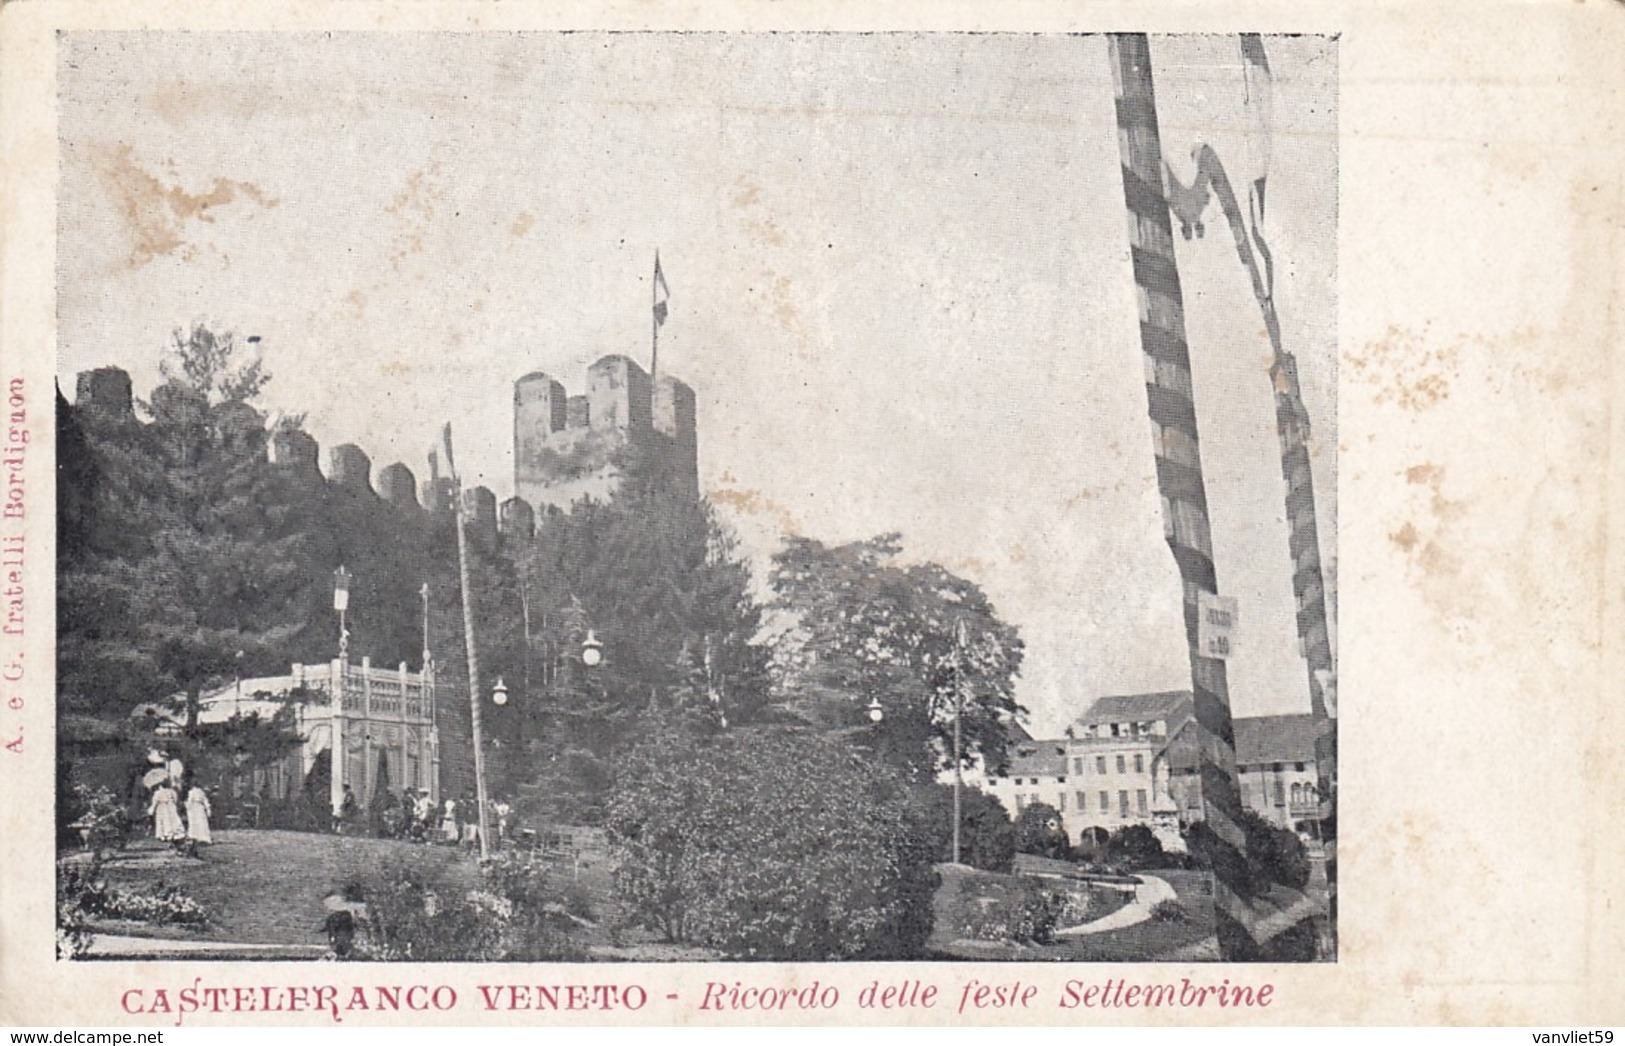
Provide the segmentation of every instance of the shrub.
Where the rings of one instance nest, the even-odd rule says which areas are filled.
[[[162,925],[182,925],[201,926],[209,922],[208,912],[193,899],[182,892],[179,887],[160,883],[152,894],[133,891],[109,890],[103,901],[103,914],[111,918],[120,918]]]
[[[997,896],[969,906],[964,932],[967,936],[981,940],[1029,943],[1048,943],[1054,940],[1054,934],[1068,905],[1069,898],[1065,891],[1042,886],[1030,880],[1015,880],[1008,889]]]
[[[1164,900],[1159,902],[1151,909],[1150,916],[1154,921],[1172,923],[1184,923],[1190,921],[1190,913],[1181,903],[1175,900]]]
[[[403,868],[386,877],[366,898],[365,934],[355,948],[354,957],[390,961],[487,961],[501,958],[495,918],[467,902],[454,888],[426,879],[417,869]]]
[[[99,854],[112,845],[122,846],[130,827],[130,821],[125,804],[106,786],[91,786],[76,782],[71,786],[73,796],[71,806],[76,814],[71,826],[88,848]]]
[[[161,925],[204,926],[210,921],[206,909],[176,886],[159,883],[151,893],[111,888],[103,877],[100,856],[95,856],[86,864],[69,863],[59,866],[57,884],[57,915],[59,952],[66,950],[68,958],[80,953],[89,940],[87,927],[93,918],[121,919]]]
[[[672,940],[706,944],[742,958],[814,961],[902,956],[921,947],[931,927],[932,845],[922,838],[910,811],[909,790],[880,766],[807,729],[736,729],[708,737],[686,737],[677,730],[650,730],[650,740],[624,760],[606,810],[618,856],[616,888],[638,922]]]
[[[1064,830],[1061,815],[1055,808],[1043,803],[1032,803],[1022,809],[1016,820],[1016,847],[1018,852],[1066,860],[1070,853],[1070,846]]]
[[[1105,847],[1105,857],[1108,862],[1128,872],[1149,868],[1166,867],[1167,857],[1160,842],[1149,827],[1141,824],[1124,826],[1110,836]]]
[[[444,880],[431,880],[414,867],[397,868],[364,898],[346,891],[347,898],[364,901],[366,916],[360,920],[363,932],[354,952],[357,958],[397,961],[575,961],[585,957],[584,950],[567,935],[581,917],[570,914],[571,904],[549,868],[531,853],[508,850],[486,864],[481,887],[469,891]]]
[[[999,799],[976,788],[967,786],[961,789],[961,861],[973,867],[994,872],[1009,872],[1017,848],[1016,827]],[[917,811],[921,830],[934,842],[931,853],[932,860],[946,862],[952,859],[952,787],[932,782],[921,786],[921,795],[910,807]]]
[[[1277,827],[1251,811],[1244,811],[1238,822],[1246,833],[1248,863],[1254,879],[1256,892],[1263,893],[1272,883],[1301,891],[1308,883],[1310,872],[1307,853],[1301,839],[1289,829]]]

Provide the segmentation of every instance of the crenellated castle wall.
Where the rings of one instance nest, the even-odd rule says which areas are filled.
[[[514,496],[499,505],[495,493],[482,485],[463,492],[471,536],[482,541],[528,540],[534,533],[539,513],[565,511],[582,498],[610,499],[620,482],[625,453],[638,452],[653,471],[698,497],[696,396],[688,384],[666,375],[651,383],[648,373],[626,355],[607,355],[588,367],[585,392],[572,395],[561,382],[540,370],[521,377],[514,385]],[[449,477],[431,475],[421,481],[407,465],[398,461],[378,470],[375,488],[371,458],[352,442],[330,448],[325,476],[320,467],[321,446],[311,435],[296,429],[265,431],[259,413],[246,406],[221,418],[231,440],[240,441],[292,475],[359,497],[374,497],[398,510],[436,514],[451,512],[455,487]],[[122,368],[102,367],[77,374],[75,409],[88,419],[135,423],[131,378]],[[188,396],[182,387],[167,384],[154,392],[155,399]]]
[[[274,466],[310,483],[320,483],[353,496],[375,498],[397,510],[419,513],[450,513],[454,488],[450,477],[436,477],[423,481],[420,501],[418,479],[405,463],[395,462],[378,471],[376,489],[373,483],[371,458],[362,448],[351,442],[330,448],[326,475],[319,469],[321,446],[311,435],[297,429],[276,429],[267,433],[260,413],[245,405],[239,410],[228,409],[215,415],[229,440],[263,455]],[[113,366],[78,373],[74,409],[93,424],[112,422],[138,423],[133,410],[132,382],[126,372]],[[476,540],[493,543],[499,540],[527,540],[534,535],[534,515],[526,504],[521,511],[506,507],[499,514],[495,492],[479,485],[464,492],[469,532]],[[187,395],[177,386],[164,386],[154,394],[173,398]]]

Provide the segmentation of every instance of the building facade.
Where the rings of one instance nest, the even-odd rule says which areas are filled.
[[[1322,769],[1318,762],[1324,736],[1334,727],[1331,720],[1309,714],[1238,718],[1234,721],[1238,775],[1243,805],[1279,827],[1307,831],[1323,816]]]
[[[225,722],[238,715],[269,720],[280,710],[291,705],[302,744],[279,763],[256,772],[253,778],[235,782],[239,793],[280,800],[297,794],[325,752],[331,764],[328,799],[337,815],[348,785],[363,809],[381,792],[397,796],[403,789],[426,789],[437,803],[440,796],[440,738],[436,723],[436,690],[432,674],[411,673],[404,664],[395,669],[376,668],[364,657],[359,664],[339,661],[313,665],[293,664],[288,675],[243,679],[200,694],[198,720],[202,724]],[[140,705],[132,714],[139,719],[156,719],[159,734],[178,733],[185,721],[167,710],[175,705],[173,698],[166,706]]]
[[[1151,827],[1167,850],[1182,850],[1180,823],[1200,820],[1203,812],[1198,750],[1189,690],[1105,697],[1098,700],[1057,739],[1018,741],[1010,749],[1006,773],[985,778],[985,787],[1016,817],[1028,804],[1043,802],[1058,810],[1069,838],[1075,842],[1103,836],[1135,823]]]

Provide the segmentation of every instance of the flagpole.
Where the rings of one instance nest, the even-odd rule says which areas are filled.
[[[453,483],[454,508],[468,675],[477,808],[478,836],[481,859],[488,859],[490,855],[487,822],[488,799],[485,775],[479,673],[468,557],[464,507],[459,478],[448,453],[448,465]],[[449,444],[449,424],[447,438]]]
[[[656,386],[658,359],[658,333],[661,325],[658,310],[658,300],[660,277],[659,258],[657,249],[655,259],[655,275],[651,282],[651,305],[652,343],[650,377],[651,397]]]

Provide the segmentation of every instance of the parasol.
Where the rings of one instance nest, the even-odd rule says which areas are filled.
[[[152,789],[169,778],[169,771],[165,768],[160,767],[149,770],[141,778],[143,786]]]

